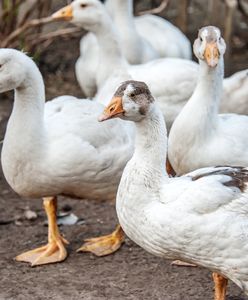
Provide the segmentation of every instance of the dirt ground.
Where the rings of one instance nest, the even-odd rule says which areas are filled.
[[[32,268],[28,264],[15,262],[13,258],[22,252],[46,243],[47,237],[47,228],[44,224],[46,218],[42,206],[41,199],[22,199],[12,191],[6,182],[1,171],[0,176],[0,300],[91,300],[180,300],[195,299],[204,300],[213,298],[213,285],[210,271],[200,268],[191,268],[171,266],[171,262],[150,255],[127,239],[123,247],[113,255],[101,258],[97,258],[91,254],[79,254],[74,251],[82,244],[84,238],[101,235],[111,232],[117,224],[114,203],[102,202],[64,198],[59,198],[59,209],[66,205],[71,207],[72,212],[84,220],[82,225],[61,226],[61,231],[70,242],[68,249],[69,256],[63,263]],[[82,97],[82,93],[76,82],[73,66],[78,55],[78,40],[67,42],[56,42],[41,59],[40,66],[45,79],[47,99],[66,94]],[[12,92],[7,95],[0,95],[0,137],[2,141],[7,121],[12,107]],[[248,299],[233,283],[229,284],[227,300],[241,300]],[[24,211],[27,206],[38,214],[38,218],[32,221],[22,218]],[[238,62],[238,66],[242,65],[247,68],[247,51]]]

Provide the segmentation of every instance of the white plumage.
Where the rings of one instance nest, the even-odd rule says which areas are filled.
[[[190,42],[180,30],[169,22],[157,16],[147,15],[133,18],[133,5],[132,0],[108,0],[105,5],[113,20],[113,26],[116,28],[122,52],[126,60],[131,64],[141,64],[160,57],[175,57],[191,59],[192,54]],[[101,49],[96,38],[93,33],[88,33],[80,40],[80,56],[77,61],[76,66],[76,75],[82,89],[88,97],[93,97],[97,91],[97,87],[95,79],[97,75],[97,68]]]
[[[107,0],[105,5],[114,22],[119,34],[121,47],[126,58],[131,64],[138,64],[146,62],[155,58],[164,57],[176,57],[180,58],[191,59],[192,55],[191,46],[190,42],[184,34],[178,28],[168,21],[160,17],[149,14],[136,17],[133,16],[133,0]]]
[[[227,78],[224,79],[223,84],[223,93],[222,100],[220,104],[220,111],[224,113],[231,112],[241,114],[248,114],[248,69],[246,69],[235,73],[231,76]]]
[[[194,62],[183,59],[173,58],[165,58],[157,59],[141,65],[129,65],[122,54],[118,36],[112,22],[103,5],[97,0],[76,0],[71,3],[69,11],[71,13],[66,17],[67,21],[70,18],[72,22],[94,33],[101,51],[100,51],[96,77],[92,80],[91,76],[88,77],[83,65],[77,64],[76,68],[78,74],[81,73],[83,77],[81,82],[83,85],[92,86],[92,82],[96,83],[98,95],[96,97],[97,101],[106,103],[106,97],[100,97],[100,95],[112,94],[114,89],[123,81],[131,78],[146,82],[157,100],[166,120],[169,129],[176,117],[192,94],[197,83],[198,71],[198,65]],[[236,91],[228,90],[228,98],[224,100],[222,109],[234,112],[238,109],[235,101],[237,97]],[[241,74],[241,76],[228,79],[227,87],[234,82],[240,81],[241,85],[240,87],[241,91],[243,104],[248,101],[244,101],[247,89],[243,79],[247,74]],[[67,15],[65,8],[54,14],[54,18],[60,18]],[[248,104],[244,112],[248,114]],[[89,48],[89,55],[93,54]],[[86,5],[83,9],[80,5]],[[104,94],[102,91],[104,85]]]
[[[153,46],[159,54],[159,57],[170,57],[188,59],[190,60],[192,57],[192,53],[190,41],[188,39],[178,28],[168,21],[161,17],[148,14],[135,18],[136,20],[135,24],[138,32],[143,38],[148,40]]]
[[[211,167],[197,170],[177,178],[170,178],[164,169],[167,147],[166,129],[162,114],[156,104],[147,87],[144,83],[130,81],[121,85],[115,94],[116,99],[122,98],[119,103],[119,110],[115,107],[116,116],[128,120],[134,120],[136,127],[136,139],[134,155],[125,167],[118,190],[116,207],[120,223],[126,233],[132,240],[152,254],[169,259],[178,259],[200,265],[225,276],[234,282],[248,295],[248,246],[247,239],[248,217],[248,193],[247,189],[248,177],[248,169],[236,167]],[[112,113],[106,109],[101,121],[115,117]]]
[[[61,194],[66,194],[89,199],[114,199],[122,171],[133,150],[133,142],[132,131],[128,131],[129,126],[123,126],[123,122],[115,120],[103,127],[99,125],[97,118],[103,106],[99,103],[84,99],[80,99],[70,96],[59,97],[45,104],[44,88],[41,75],[32,60],[20,52],[9,49],[1,49],[0,54],[0,62],[4,66],[0,73],[0,91],[16,88],[14,107],[8,125],[3,145],[2,156],[2,164],[5,177],[12,188],[21,195],[31,197],[55,196]]]
[[[168,146],[168,150],[169,160],[177,174],[183,174],[201,167],[213,166],[218,165],[248,166],[248,154],[247,150],[248,144],[248,133],[246,129],[248,128],[248,116],[229,114],[218,115],[219,104],[222,93],[223,69],[223,57],[225,50],[224,40],[222,40],[218,29],[210,26],[200,30],[199,37],[195,43],[195,53],[199,59],[200,69],[199,79],[195,91],[176,119],[170,131]],[[202,32],[207,30],[207,40],[216,41],[216,46],[219,52],[219,56],[217,65],[213,67],[208,65],[206,58],[201,55],[200,47],[205,41]],[[229,85],[233,84],[237,75],[237,82],[246,75],[244,71],[229,79],[228,78]],[[207,50],[207,46],[203,46],[203,52]],[[203,42],[199,41],[201,36]],[[236,106],[240,105],[237,101]],[[244,95],[243,101],[246,99]],[[237,98],[239,97],[237,92]]]
[[[182,59],[171,58],[154,60],[145,64],[139,65],[129,65],[122,54],[117,34],[112,21],[103,4],[96,0],[76,0],[71,3],[70,9],[72,22],[94,33],[97,39],[100,50],[97,72],[95,80],[98,93],[100,93],[104,85],[106,91],[106,81],[113,77],[116,83],[117,79],[116,73],[121,73],[121,76],[117,84],[132,77],[133,78],[146,81],[149,86],[161,105],[162,110],[166,115],[168,126],[170,126],[181,108],[186,102],[190,96],[194,88],[197,79],[198,69],[198,65],[194,62]],[[93,78],[87,77],[87,73],[81,64],[76,63],[77,74],[81,72],[83,77],[80,82],[84,85],[90,86]],[[55,19],[66,16],[66,8],[59,11],[53,15]],[[88,5],[82,9],[81,4]],[[106,101],[97,97],[97,100]],[[89,79],[89,85],[87,82]]]
[[[56,221],[57,196],[63,194],[80,198],[114,200],[116,195],[117,187],[124,167],[133,152],[133,128],[121,121],[114,120],[102,128],[97,121],[98,115],[103,108],[102,104],[85,99],[80,99],[70,96],[59,97],[45,104],[45,94],[42,76],[33,61],[23,53],[12,49],[0,49],[0,93],[9,90],[15,90],[14,106],[8,123],[1,155],[2,166],[5,177],[12,189],[20,195],[26,197],[42,197],[44,206],[48,219],[48,244],[23,253],[16,257],[16,261],[29,262],[33,266],[63,261],[68,256],[65,245],[69,243],[61,236]],[[103,256],[115,252],[121,245],[123,241],[123,232],[119,225],[116,230],[109,235],[87,240],[78,251],[84,251],[91,252],[98,256]]]

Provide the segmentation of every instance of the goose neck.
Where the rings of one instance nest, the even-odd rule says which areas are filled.
[[[214,110],[214,113],[217,114],[218,113],[219,105],[219,101],[221,96],[223,79],[224,67],[223,57],[220,57],[219,62],[217,66],[213,68],[208,66],[205,61],[200,61],[200,66],[198,83],[196,88],[194,94],[201,92],[202,95],[205,95],[205,97],[202,97],[199,102],[202,102],[208,106],[213,106]]]
[[[114,19],[115,23],[115,24],[122,25],[129,25],[127,26],[133,25],[134,27],[133,10],[133,1],[131,0],[108,0],[106,4],[107,9],[112,18]]]
[[[132,159],[129,162],[124,170],[117,194],[116,207],[119,220],[121,225],[129,237],[141,245],[139,239],[144,233],[142,229],[145,207],[160,197],[161,184],[169,180],[165,167],[167,146],[167,136],[165,124],[162,114],[158,108],[153,104],[145,118],[141,121],[135,123],[136,130],[135,149]]]
[[[44,112],[45,94],[43,80],[41,75],[37,67],[32,62],[33,66],[26,72],[26,76],[24,81],[15,91],[14,103],[13,108],[8,124],[4,143],[13,146],[13,144],[18,148],[20,144],[24,144],[27,149],[29,144],[32,148],[36,143],[36,141],[41,141],[41,137],[43,136],[44,126]]]
[[[42,78],[40,74],[35,74],[35,72],[30,72],[26,77],[22,85],[15,90],[15,98],[13,110],[12,115],[13,115],[30,120],[36,120],[36,123],[40,123],[43,118],[44,112],[45,95],[44,86]]]
[[[144,165],[149,168],[155,170],[161,174],[161,176],[165,176],[165,167],[167,151],[167,133],[165,124],[163,116],[161,112],[157,106],[153,105],[150,109],[149,115],[141,121],[136,123],[136,131],[135,150],[133,158],[139,161]]]
[[[172,127],[171,134],[176,130],[183,136],[187,130],[187,136],[194,133],[194,137],[196,137],[196,133],[200,133],[197,137],[207,138],[207,136],[211,136],[218,124],[218,120],[219,102],[221,95],[222,90],[223,74],[223,58],[220,58],[219,64],[214,68],[209,67],[204,61],[200,61],[199,76],[197,84],[193,94],[175,121]]]
[[[99,26],[95,32],[100,50],[99,57],[98,65],[97,80],[97,84],[101,87],[106,80],[115,70],[120,69],[126,70],[127,64],[122,53],[119,43],[118,35],[116,33],[111,20],[107,15],[105,19],[102,23],[102,26]]]

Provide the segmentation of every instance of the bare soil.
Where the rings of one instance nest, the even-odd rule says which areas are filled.
[[[62,263],[32,268],[27,264],[15,262],[13,258],[24,251],[32,249],[46,243],[47,239],[47,227],[43,225],[46,219],[42,206],[41,199],[22,199],[12,191],[6,182],[1,171],[0,176],[0,300],[77,300],[81,299],[90,300],[179,300],[196,299],[200,300],[213,299],[213,285],[210,271],[199,267],[195,268],[171,266],[171,262],[150,255],[127,239],[122,248],[114,254],[103,258],[98,258],[90,254],[76,253],[75,250],[81,246],[84,238],[110,233],[117,223],[114,203],[64,198],[59,198],[59,208],[69,205],[74,213],[86,221],[82,225],[61,226],[61,231],[70,242],[68,249],[69,257]],[[82,93],[76,82],[73,66],[78,55],[78,39],[55,42],[41,58],[40,65],[46,83],[47,100],[59,95],[70,94],[81,97]],[[2,139],[12,106],[12,92],[4,96],[0,95],[0,135]],[[247,67],[247,52],[235,51],[235,62],[232,71]],[[227,300],[241,300],[248,299],[234,284],[229,283]],[[38,213],[38,218],[32,221],[22,218],[26,206]]]

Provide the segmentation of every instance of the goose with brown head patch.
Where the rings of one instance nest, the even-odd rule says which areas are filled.
[[[133,156],[126,166],[124,170],[118,190],[116,206],[119,221],[126,234],[135,242],[143,248],[154,255],[170,259],[178,259],[205,267],[233,281],[248,295],[248,240],[246,232],[248,225],[248,169],[243,167],[210,167],[196,170],[180,177],[170,178],[165,170],[165,160],[167,149],[167,138],[166,128],[163,116],[146,84],[132,81],[122,83],[117,90],[110,104],[99,118],[102,122],[116,117],[135,123],[136,131],[135,151]]]

